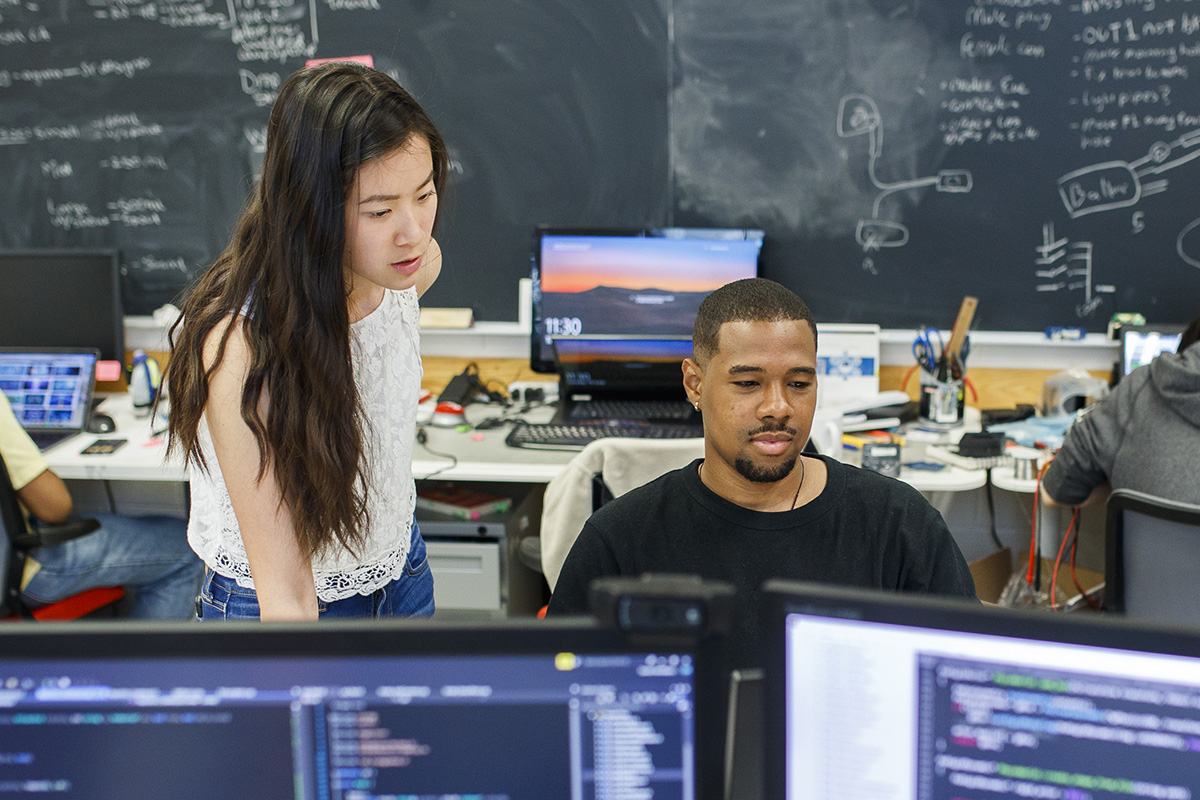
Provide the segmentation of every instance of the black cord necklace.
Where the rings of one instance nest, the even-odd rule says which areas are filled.
[[[797,507],[798,499],[804,483],[806,471],[805,470],[805,464],[802,457],[800,458],[801,474],[801,478],[789,510],[793,510]],[[702,460],[698,467],[698,477],[702,482],[702,475],[704,463]]]

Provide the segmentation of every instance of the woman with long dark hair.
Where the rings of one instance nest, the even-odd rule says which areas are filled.
[[[271,111],[261,179],[224,252],[192,287],[171,337],[172,355],[166,371],[171,399],[171,448],[187,457],[191,490],[189,542],[207,566],[198,609],[201,618],[315,619],[319,616],[429,615],[433,612],[432,581],[414,516],[415,492],[411,463],[421,373],[417,298],[441,272],[441,252],[433,236],[450,163],[445,143],[415,99],[386,74],[354,63],[331,63],[302,70],[287,79]]]

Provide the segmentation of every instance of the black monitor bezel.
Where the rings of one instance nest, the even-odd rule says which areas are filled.
[[[625,632],[599,623],[588,617],[565,617],[541,620],[530,618],[499,618],[491,621],[414,619],[332,620],[309,623],[263,623],[255,621],[230,621],[217,623],[126,621],[77,621],[68,626],[3,626],[0,632],[0,667],[25,660],[77,662],[129,659],[178,661],[194,659],[382,656],[548,654],[561,652],[606,653],[653,650],[691,652],[694,666],[696,798],[715,796],[724,780],[722,752],[725,696],[727,689],[720,638],[650,631]]]
[[[1080,612],[1069,615],[1053,615],[1042,610],[1002,608],[961,599],[830,586],[808,582],[772,580],[764,584],[764,634],[762,638],[764,677],[765,800],[785,800],[787,756],[786,662],[785,619],[792,612],[926,628],[1153,653],[1200,658],[1200,629],[1146,623],[1113,616]]]
[[[58,346],[74,348],[81,347],[95,347],[101,351],[101,359],[125,362],[125,352],[124,307],[121,289],[121,259],[119,249],[99,247],[95,248],[24,248],[0,249],[0,264],[9,259],[63,258],[68,257],[103,258],[112,264],[113,329],[111,339],[103,343],[75,342],[0,342],[5,345],[21,347]],[[108,353],[109,345],[114,349]]]
[[[531,278],[530,367],[532,371],[544,374],[556,374],[557,366],[553,359],[538,358],[542,350],[539,333],[541,319],[540,308],[540,277],[541,241],[544,236],[601,236],[655,238],[668,238],[660,235],[663,231],[697,232],[710,232],[717,235],[723,232],[740,232],[746,235],[754,233],[764,244],[759,248],[756,274],[761,274],[766,237],[763,229],[744,227],[647,226],[642,228],[628,227],[597,227],[563,226],[543,224],[536,227],[532,237],[530,250]],[[712,238],[718,239],[723,238],[714,234]]]

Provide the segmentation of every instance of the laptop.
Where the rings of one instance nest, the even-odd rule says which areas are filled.
[[[83,431],[90,413],[99,351],[94,348],[28,348],[0,347],[0,389],[8,399],[16,418],[42,452]]]
[[[1200,629],[1165,628],[1092,614],[1051,615],[1043,611],[1002,609],[945,599],[773,581],[766,586],[767,625],[764,692],[767,796],[771,800],[870,798],[901,800],[924,798],[1184,798],[1200,796]]]
[[[551,424],[595,424],[616,421],[654,422],[695,427],[697,437],[702,435],[700,416],[687,400],[682,381],[681,362],[692,355],[691,337],[611,336],[553,337],[553,343],[559,378],[559,406]]]
[[[479,624],[418,620],[323,621],[320,625],[237,623],[215,625],[82,622],[66,626],[8,626],[0,637],[0,787],[26,786],[98,800],[157,797],[185,800],[215,798],[546,798],[654,797],[699,800],[720,789],[707,783],[710,765],[721,760],[708,749],[710,688],[716,655],[681,637],[626,634],[582,620],[528,620]]]

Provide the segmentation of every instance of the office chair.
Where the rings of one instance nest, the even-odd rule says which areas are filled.
[[[0,527],[3,527],[4,541],[0,545],[0,620],[32,620],[41,621],[77,619],[110,606],[125,595],[122,587],[101,587],[82,592],[52,604],[34,609],[29,607],[21,597],[20,590],[23,572],[29,552],[38,547],[55,545],[90,534],[101,526],[96,519],[76,519],[58,525],[36,524],[26,525],[25,517],[5,464],[0,457]]]
[[[1132,490],[1121,489],[1113,492],[1107,500],[1105,609],[1144,620],[1200,626],[1200,594],[1195,587],[1200,570],[1200,505],[1173,501]]]
[[[691,439],[663,440],[613,437],[590,442],[576,455],[562,472],[547,484],[544,499],[541,529],[537,544],[540,550],[540,567],[552,591],[571,547],[591,513],[609,500],[703,456],[705,440],[698,438]]]

